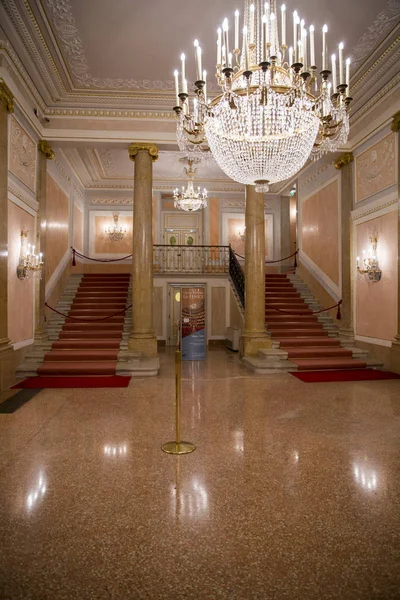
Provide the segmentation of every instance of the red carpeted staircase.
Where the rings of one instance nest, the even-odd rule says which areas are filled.
[[[58,341],[53,342],[51,351],[45,354],[43,365],[38,368],[37,373],[41,376],[90,375],[115,375],[119,350],[123,332],[125,316],[125,309],[129,301],[128,292],[130,281],[130,274],[88,274],[83,276],[59,335]],[[106,320],[98,320],[116,313],[121,313]]]
[[[329,336],[328,331],[323,327],[323,323],[318,320],[318,315],[312,315],[312,309],[304,300],[288,276],[284,274],[266,274],[265,279],[265,315],[267,328],[273,339],[280,343],[280,348],[288,353],[288,360],[296,364],[299,370],[334,369],[358,369],[366,367],[366,363],[352,358],[352,350],[341,348],[339,339]],[[285,311],[283,314],[275,309]]]

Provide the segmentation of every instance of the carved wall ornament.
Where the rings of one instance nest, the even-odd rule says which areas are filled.
[[[46,140],[39,140],[38,145],[38,149],[47,159],[52,160],[55,158],[55,154],[50,145]]]
[[[400,110],[393,115],[393,120],[391,124],[391,130],[396,133],[399,133],[400,131]]]
[[[395,137],[393,132],[377,143],[357,157],[356,162],[356,202],[359,202],[395,184]]]
[[[336,169],[340,169],[344,166],[354,161],[354,158],[353,153],[349,152],[351,153],[344,153],[335,160],[334,165]]]
[[[36,145],[33,140],[14,117],[11,118],[10,139],[10,151],[9,168],[11,172],[31,190],[35,192],[36,160]]]
[[[94,198],[90,200],[91,204],[96,205],[133,205],[133,198],[127,198],[107,197],[101,198]]]
[[[8,112],[13,113],[14,111],[14,97],[11,91],[6,84],[3,79],[4,78],[0,78],[0,99],[4,104]]]
[[[134,161],[138,152],[143,150],[147,151],[152,158],[153,162],[158,161],[158,148],[155,144],[143,143],[132,143],[128,148],[130,160]]]

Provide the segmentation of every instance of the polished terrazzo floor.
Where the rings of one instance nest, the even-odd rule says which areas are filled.
[[[162,354],[162,372],[159,378],[135,379],[127,389],[43,390],[13,414],[0,414],[0,599],[44,599],[253,600],[400,599],[400,381],[377,381],[331,384],[305,384],[290,375],[252,376],[240,363],[236,355],[221,350],[209,352],[207,362],[183,365],[183,437],[197,445],[195,453],[180,458],[162,453],[159,445],[173,438],[174,355]]]

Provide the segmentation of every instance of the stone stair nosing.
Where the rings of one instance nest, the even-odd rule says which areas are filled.
[[[53,340],[58,340],[60,331],[65,321],[65,317],[52,313],[46,324],[47,342],[35,342],[30,350],[25,357],[23,362],[16,368],[16,378],[19,380],[37,375],[37,369],[43,364],[45,354],[51,350]],[[62,313],[67,313],[71,305],[82,278],[82,274],[72,274],[69,278],[63,292],[58,301],[55,308]]]

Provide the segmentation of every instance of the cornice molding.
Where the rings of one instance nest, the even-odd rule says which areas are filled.
[[[155,144],[145,143],[138,143],[134,142],[129,145],[128,151],[130,160],[134,162],[138,153],[141,151],[147,151],[150,156],[153,162],[158,161],[158,148]]]
[[[173,120],[175,119],[173,111],[169,112],[147,111],[121,110],[86,109],[79,108],[75,109],[56,109],[52,108],[45,111],[45,115],[56,117],[86,117],[107,118],[112,117],[112,118],[145,119],[158,119]]]
[[[400,83],[400,73],[394,77],[382,88],[366,103],[360,107],[351,119],[350,118],[351,125],[355,125],[359,120],[387,94],[395,87]]]
[[[22,190],[11,183],[9,183],[8,188],[8,192],[12,194],[17,198],[23,203],[25,204],[34,211],[37,212],[39,207],[39,203],[33,198],[26,194],[22,192]]]
[[[36,101],[43,112],[45,109],[45,104],[32,81],[25,68],[19,59],[17,55],[11,45],[8,41],[0,40],[0,52],[4,52],[10,60],[12,66],[21,78]]]
[[[3,79],[4,78],[0,78],[0,101],[5,105],[6,109],[9,113],[13,113],[14,111],[14,97],[11,91]]]
[[[349,164],[354,161],[354,156],[352,152],[346,152],[341,155],[334,161],[334,165],[335,169],[339,170],[344,166]]]
[[[127,198],[107,197],[103,197],[99,198],[96,198],[90,199],[90,204],[97,205],[133,205],[133,197],[131,198]]]
[[[398,204],[400,209],[399,201],[398,201],[397,197],[394,197],[385,201],[377,202],[362,209],[356,209],[352,211],[351,216],[353,221],[359,220],[359,219],[369,215],[377,212],[390,206]]]

